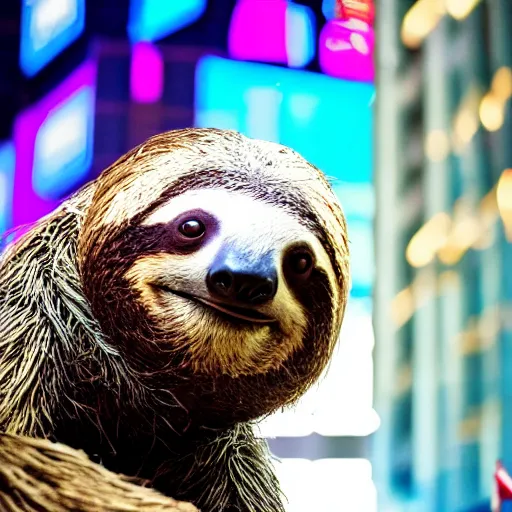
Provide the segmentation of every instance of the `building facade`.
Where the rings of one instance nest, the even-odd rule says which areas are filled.
[[[376,74],[377,78],[376,125],[376,279],[374,321],[376,337],[375,362],[375,405],[382,422],[373,444],[373,463],[381,511],[463,511],[488,510],[495,461],[499,458],[512,468],[512,323],[509,306],[512,295],[512,250],[510,232],[512,145],[511,95],[512,91],[512,2],[508,0],[381,0],[377,4]]]

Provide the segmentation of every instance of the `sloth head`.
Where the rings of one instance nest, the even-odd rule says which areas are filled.
[[[295,400],[316,380],[327,363],[339,334],[349,286],[347,237],[344,216],[324,176],[298,154],[278,144],[250,139],[231,131],[196,129],[171,132],[153,137],[114,164],[100,176],[79,237],[79,264],[84,290],[102,329],[135,371],[162,386],[170,386],[187,408],[201,410],[202,419],[229,415],[234,420],[255,418]]]

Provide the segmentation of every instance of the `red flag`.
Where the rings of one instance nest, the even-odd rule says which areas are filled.
[[[512,478],[505,469],[500,460],[496,464],[496,468],[494,476],[495,482],[491,503],[492,512],[500,512],[502,503],[504,501],[512,500]]]

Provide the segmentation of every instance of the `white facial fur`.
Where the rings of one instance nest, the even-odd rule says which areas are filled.
[[[332,280],[332,272],[328,256],[316,237],[293,216],[281,208],[250,197],[247,193],[233,192],[222,189],[201,189],[189,191],[172,199],[152,213],[143,224],[150,225],[169,223],[185,212],[200,209],[214,216],[219,223],[219,230],[206,244],[191,254],[179,255],[164,253],[139,258],[125,276],[137,290],[148,314],[164,329],[172,322],[171,327],[187,334],[180,348],[187,346],[195,371],[209,373],[227,373],[233,376],[242,374],[264,372],[277,367],[301,346],[304,330],[307,325],[307,314],[288,287],[282,271],[282,256],[287,247],[298,242],[308,243],[314,253],[317,267],[323,268]],[[272,250],[278,275],[278,291],[271,302],[258,308],[263,313],[277,320],[284,337],[280,340],[273,340],[274,332],[269,325],[239,326],[223,321],[212,311],[177,295],[156,291],[152,284],[165,281],[167,287],[207,298],[206,276],[221,246],[231,243],[250,248],[253,254],[266,254]]]

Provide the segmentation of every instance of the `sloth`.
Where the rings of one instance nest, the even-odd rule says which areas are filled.
[[[231,130],[185,129],[156,135],[126,154],[27,231],[5,251],[0,263],[0,506],[1,510],[176,510],[282,512],[285,500],[273,471],[269,447],[254,431],[256,421],[298,400],[317,381],[328,364],[339,335],[349,289],[349,258],[346,223],[342,210],[325,176],[296,152],[280,144],[251,139]]]

